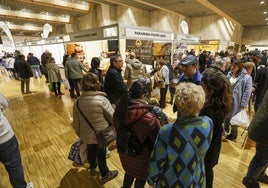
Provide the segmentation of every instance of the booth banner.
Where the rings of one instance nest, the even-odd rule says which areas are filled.
[[[140,60],[143,64],[147,64],[151,65],[153,61],[152,43],[153,43],[152,41],[144,40],[128,40],[127,38],[126,43],[126,51],[134,52],[136,54],[136,58]]]
[[[200,37],[189,35],[178,34],[176,38],[178,42],[189,44],[199,44],[200,42]]]
[[[71,33],[70,36],[70,42],[82,42],[86,41],[101,40],[103,39],[103,28],[99,28],[99,29],[90,30],[89,32],[89,30],[85,31],[82,31],[78,33]]]
[[[174,38],[171,33],[158,32],[145,30],[129,28],[125,28],[125,33],[126,37],[141,39],[152,40],[165,40],[169,41],[174,39],[171,38]]]
[[[199,51],[200,50],[204,51],[204,50],[208,51],[217,52],[219,47],[218,45],[195,45],[194,47],[195,51]]]

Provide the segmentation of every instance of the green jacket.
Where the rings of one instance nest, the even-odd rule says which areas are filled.
[[[82,78],[83,74],[82,76],[82,70],[85,70],[83,71],[88,72],[86,68],[78,61],[74,58],[69,58],[71,59],[67,61],[65,67],[65,75],[67,79],[78,79]]]

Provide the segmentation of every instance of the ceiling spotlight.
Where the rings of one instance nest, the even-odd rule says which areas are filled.
[[[267,14],[267,11],[265,11],[264,14]]]
[[[265,20],[268,20],[268,18],[265,18]]]
[[[260,1],[260,4],[264,4],[266,2],[264,1]]]

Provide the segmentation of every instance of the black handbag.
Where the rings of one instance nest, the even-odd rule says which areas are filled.
[[[78,102],[79,102],[79,98],[76,102],[77,107],[80,113],[88,124],[93,131],[95,132],[96,138],[98,145],[99,148],[104,148],[110,143],[116,139],[116,135],[115,128],[111,125],[110,125],[103,130],[98,132],[95,131],[95,130],[89,121],[83,113],[80,108]]]

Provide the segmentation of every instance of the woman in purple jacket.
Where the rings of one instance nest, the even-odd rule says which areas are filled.
[[[249,100],[251,95],[252,83],[252,78],[249,74],[248,76],[246,69],[244,67],[244,63],[241,61],[236,61],[232,66],[230,71],[227,76],[231,82],[233,95],[233,103],[232,110],[230,114],[230,119],[238,113],[243,109],[248,107]],[[231,125],[231,132],[226,137],[226,139],[233,140],[237,139],[238,130],[237,132],[238,126],[236,125]],[[230,122],[226,120],[225,125],[225,129],[228,133],[229,132]]]

